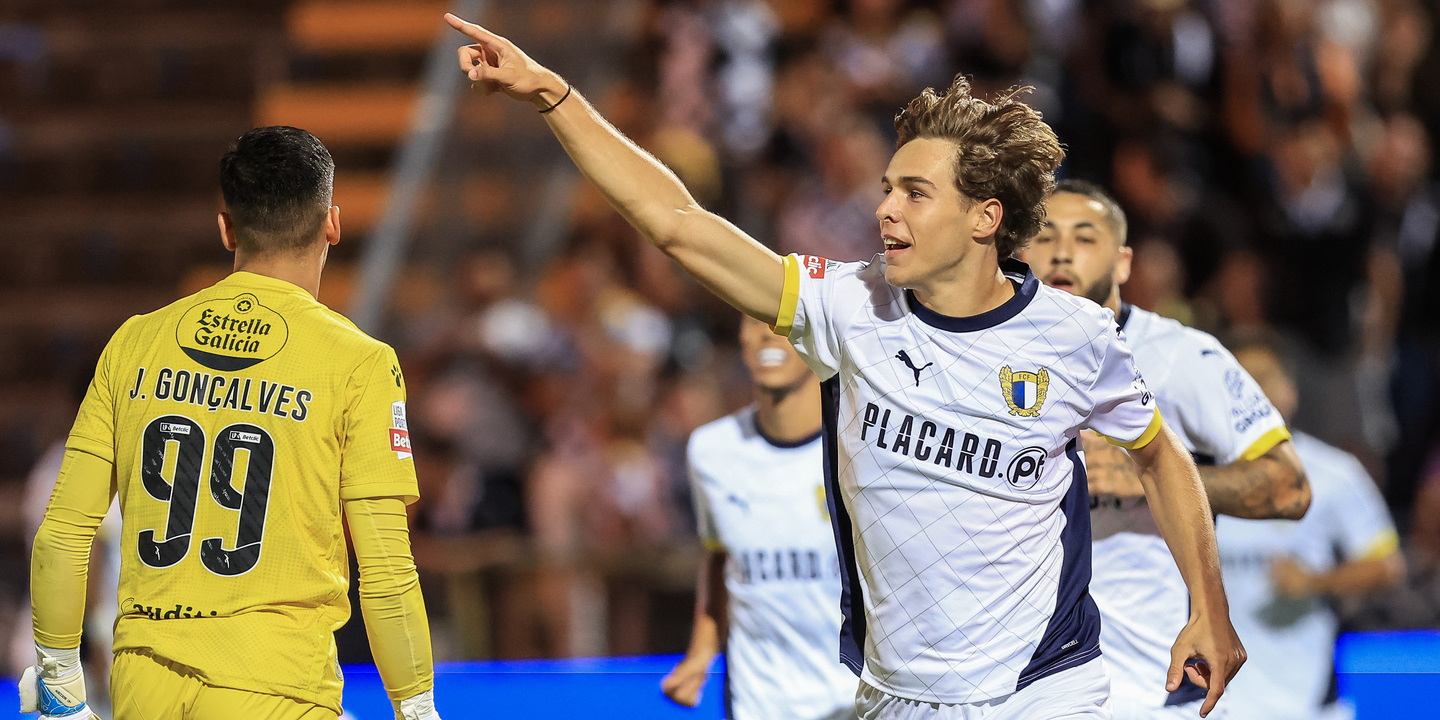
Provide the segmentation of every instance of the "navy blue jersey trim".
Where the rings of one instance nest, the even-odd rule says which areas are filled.
[[[1100,623],[1099,611],[1088,590],[1092,570],[1091,559],[1091,533],[1087,475],[1075,440],[1071,440],[1065,450],[1074,467],[1071,485],[1061,502],[1061,508],[1067,522],[1061,536],[1063,558],[1055,609],[1029,664],[1021,671],[1016,687],[1018,692],[1037,680],[1084,663],[1101,655],[1099,643]]]
[[[751,414],[751,421],[758,435],[771,446],[780,449],[793,449],[806,446],[821,438],[823,431],[823,427],[812,434],[796,440],[788,441],[773,438],[766,433],[758,419],[758,411]]]
[[[1131,316],[1133,308],[1131,304],[1122,302],[1120,314],[1117,319],[1117,327],[1120,331],[1124,330]]]
[[[999,307],[977,315],[965,317],[954,317],[942,315],[922,305],[910,290],[906,290],[906,302],[916,317],[930,326],[949,332],[973,332],[991,328],[1009,320],[1019,314],[1036,296],[1040,284],[1026,263],[1008,258],[999,265],[1005,275],[1018,283],[1016,294]]]
[[[840,568],[842,589],[841,602],[842,622],[839,639],[839,661],[859,676],[864,665],[864,648],[867,628],[853,535],[853,526],[842,498],[838,480],[838,419],[840,389],[838,376],[822,382],[822,423],[824,483],[827,507],[836,541]]]

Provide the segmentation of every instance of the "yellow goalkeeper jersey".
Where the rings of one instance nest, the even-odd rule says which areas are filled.
[[[111,460],[123,516],[120,611],[115,630],[115,650],[140,650],[192,669],[206,684],[291,697],[339,710],[342,685],[332,633],[349,619],[347,550],[342,530],[342,500],[370,497],[402,497],[411,503],[418,495],[406,421],[404,380],[394,353],[292,283],[239,271],[210,288],[125,323],[107,345],[67,446]]]

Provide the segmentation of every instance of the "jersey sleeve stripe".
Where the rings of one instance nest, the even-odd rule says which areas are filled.
[[[1281,426],[1269,430],[1248,447],[1241,455],[1242,460],[1251,461],[1263,456],[1280,443],[1293,437],[1287,427]]]
[[[1378,560],[1386,557],[1397,551],[1399,547],[1399,536],[1393,528],[1386,528],[1378,533],[1366,546],[1365,550],[1357,560],[1363,561]]]
[[[1136,450],[1144,447],[1150,443],[1158,434],[1163,425],[1163,421],[1158,406],[1154,412],[1151,421],[1144,432],[1137,439],[1127,442],[1119,440],[1100,434],[1110,443],[1128,450]]]
[[[784,281],[781,300],[777,315],[776,323],[771,327],[772,331],[778,335],[788,337],[792,329],[798,304],[799,284],[799,274],[800,270],[798,258],[794,254],[783,256],[784,268]]]

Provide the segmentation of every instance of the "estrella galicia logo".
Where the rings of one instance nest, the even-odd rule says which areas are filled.
[[[903,363],[914,373],[915,379],[915,385],[918,386],[920,379],[920,372],[934,364],[933,362],[928,362],[924,365],[917,368],[905,350],[900,350],[895,357]]]
[[[1048,370],[1044,368],[1039,369],[1038,373],[1024,372],[1013,372],[1009,366],[1003,366],[998,374],[1003,396],[1008,406],[1011,415],[1022,417],[1037,417],[1044,403],[1048,390],[1049,377]]]
[[[1047,455],[1045,448],[1033,446],[1022,450],[1013,457],[1004,476],[1011,486],[1019,490],[1029,490],[1036,484],[1042,472]]]
[[[213,370],[234,371],[246,369],[276,355],[288,342],[288,325],[280,314],[261,304],[253,294],[245,293],[234,297],[215,299],[199,303],[186,311],[177,326],[176,339],[183,352],[193,360]]]
[[[1224,383],[1229,393],[1233,399],[1239,400],[1243,396],[1245,388],[1243,379],[1239,370],[1232,368],[1226,371],[1224,375]]]

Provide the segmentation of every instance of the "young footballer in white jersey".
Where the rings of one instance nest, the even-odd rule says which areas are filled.
[[[1294,438],[1295,449],[1305,465],[1314,494],[1310,509],[1300,522],[1218,518],[1217,537],[1234,625],[1249,650],[1251,662],[1228,690],[1222,706],[1228,720],[1339,720],[1354,717],[1354,708],[1335,697],[1333,658],[1338,622],[1326,601],[1331,598],[1380,591],[1397,583],[1404,576],[1404,561],[1398,550],[1398,537],[1379,490],[1356,457],[1298,431]],[[1235,355],[1287,419],[1297,408],[1297,393],[1275,349],[1261,338],[1234,345]]]
[[[1087,591],[1090,569],[1088,505],[1078,433],[1089,427],[1132,449],[1158,526],[1171,546],[1192,598],[1190,618],[1174,643],[1167,685],[1175,690],[1183,673],[1208,686],[1207,713],[1245,658],[1228,618],[1208,504],[1191,456],[1164,424],[1110,316],[1097,306],[1041,284],[1013,254],[1037,231],[1063,150],[1051,129],[1012,93],[993,104],[974,98],[962,77],[942,96],[928,89],[897,117],[900,143],[881,182],[886,197],[876,212],[885,252],[868,263],[838,263],[815,257],[779,256],[696,202],[676,176],[604,121],[573,87],[499,36],[449,15],[448,22],[477,43],[459,50],[460,65],[477,87],[533,103],[582,172],[643,235],[726,302],[786,335],[823,382],[827,496],[842,563],[841,659],[862,677],[856,701],[862,718],[1109,718],[1108,682],[1098,648],[1099,614]]]
[[[1089,299],[1111,310],[1169,426],[1197,458],[1213,512],[1252,518],[1296,518],[1303,514],[1309,499],[1308,485],[1283,420],[1255,383],[1214,337],[1121,301],[1119,286],[1129,278],[1131,255],[1123,209],[1099,187],[1082,181],[1063,181],[1049,199],[1044,226],[1025,255],[1045,283]],[[1193,718],[1206,692],[1190,683],[1168,693],[1159,686],[1170,664],[1169,640],[1188,619],[1186,587],[1145,503],[1144,491],[1124,454],[1100,442],[1086,443],[1089,473],[1094,572],[1090,589],[1102,615],[1101,645],[1112,675],[1112,697],[1116,719],[1180,717]]]
[[[697,612],[689,651],[662,684],[665,694],[680,705],[695,706],[712,662],[723,646],[726,657],[726,715],[729,720],[844,720],[855,716],[856,677],[837,661],[841,617],[838,607],[841,594],[838,560],[824,495],[819,384],[812,372],[785,340],[774,335],[765,324],[747,317],[742,320],[740,339],[742,356],[755,384],[756,404],[697,429],[690,438],[688,454],[699,533],[709,551],[697,584]]]

